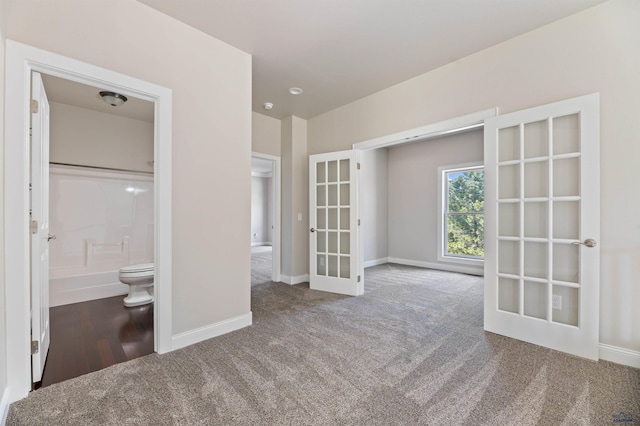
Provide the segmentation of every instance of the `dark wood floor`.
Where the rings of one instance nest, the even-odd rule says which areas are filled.
[[[154,345],[153,324],[153,304],[129,308],[123,306],[123,296],[107,298],[50,308],[51,341],[42,381],[38,387],[43,387],[98,370],[122,362],[152,353]]]

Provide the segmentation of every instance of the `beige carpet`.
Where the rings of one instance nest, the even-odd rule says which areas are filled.
[[[383,265],[366,270],[366,295],[356,298],[311,291],[306,285],[290,286],[278,283],[265,283],[252,288],[253,326],[164,355],[150,355],[33,392],[29,397],[10,406],[8,425],[173,425],[612,425],[616,416],[640,422],[640,370],[603,362],[591,362],[482,331],[482,278],[395,265]]]
[[[272,272],[272,246],[254,246],[251,250],[251,283],[252,287],[258,285],[271,282]]]

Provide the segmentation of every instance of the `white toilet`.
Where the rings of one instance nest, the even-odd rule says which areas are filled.
[[[124,298],[124,305],[127,307],[139,306],[153,302],[154,263],[145,263],[126,266],[119,270],[119,281],[130,286],[129,292],[128,296]]]

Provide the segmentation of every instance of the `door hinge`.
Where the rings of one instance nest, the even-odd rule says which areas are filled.
[[[361,281],[361,277],[359,274],[357,277],[357,282],[359,283]]]
[[[360,219],[358,219],[357,224],[359,227],[360,225]]]
[[[357,166],[357,170],[360,170],[361,166],[361,165],[358,161]]]
[[[30,220],[30,230],[31,234],[37,234],[38,232],[38,221],[36,220]]]
[[[31,341],[31,355],[33,355],[39,352],[39,342],[37,341]]]
[[[30,105],[31,114],[32,113],[38,113],[39,105],[38,101],[32,99]]]

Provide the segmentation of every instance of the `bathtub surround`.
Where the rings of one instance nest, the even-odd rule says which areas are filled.
[[[612,424],[616,413],[640,413],[640,370],[609,363],[589,361],[483,331],[483,278],[391,264],[366,269],[366,294],[356,298],[309,290],[306,285],[262,284],[252,289],[253,326],[164,355],[153,354],[40,390],[12,405],[7,424],[171,424],[272,425],[391,425],[504,425],[537,424],[541,425]],[[141,402],[132,410],[132,400]]]
[[[50,306],[56,306],[101,298],[127,294],[129,288],[118,280],[118,270],[125,265],[154,262],[154,196],[153,175],[137,173],[127,173],[99,170],[83,167],[69,167],[51,166],[50,171],[50,233],[57,236],[50,243]]]

